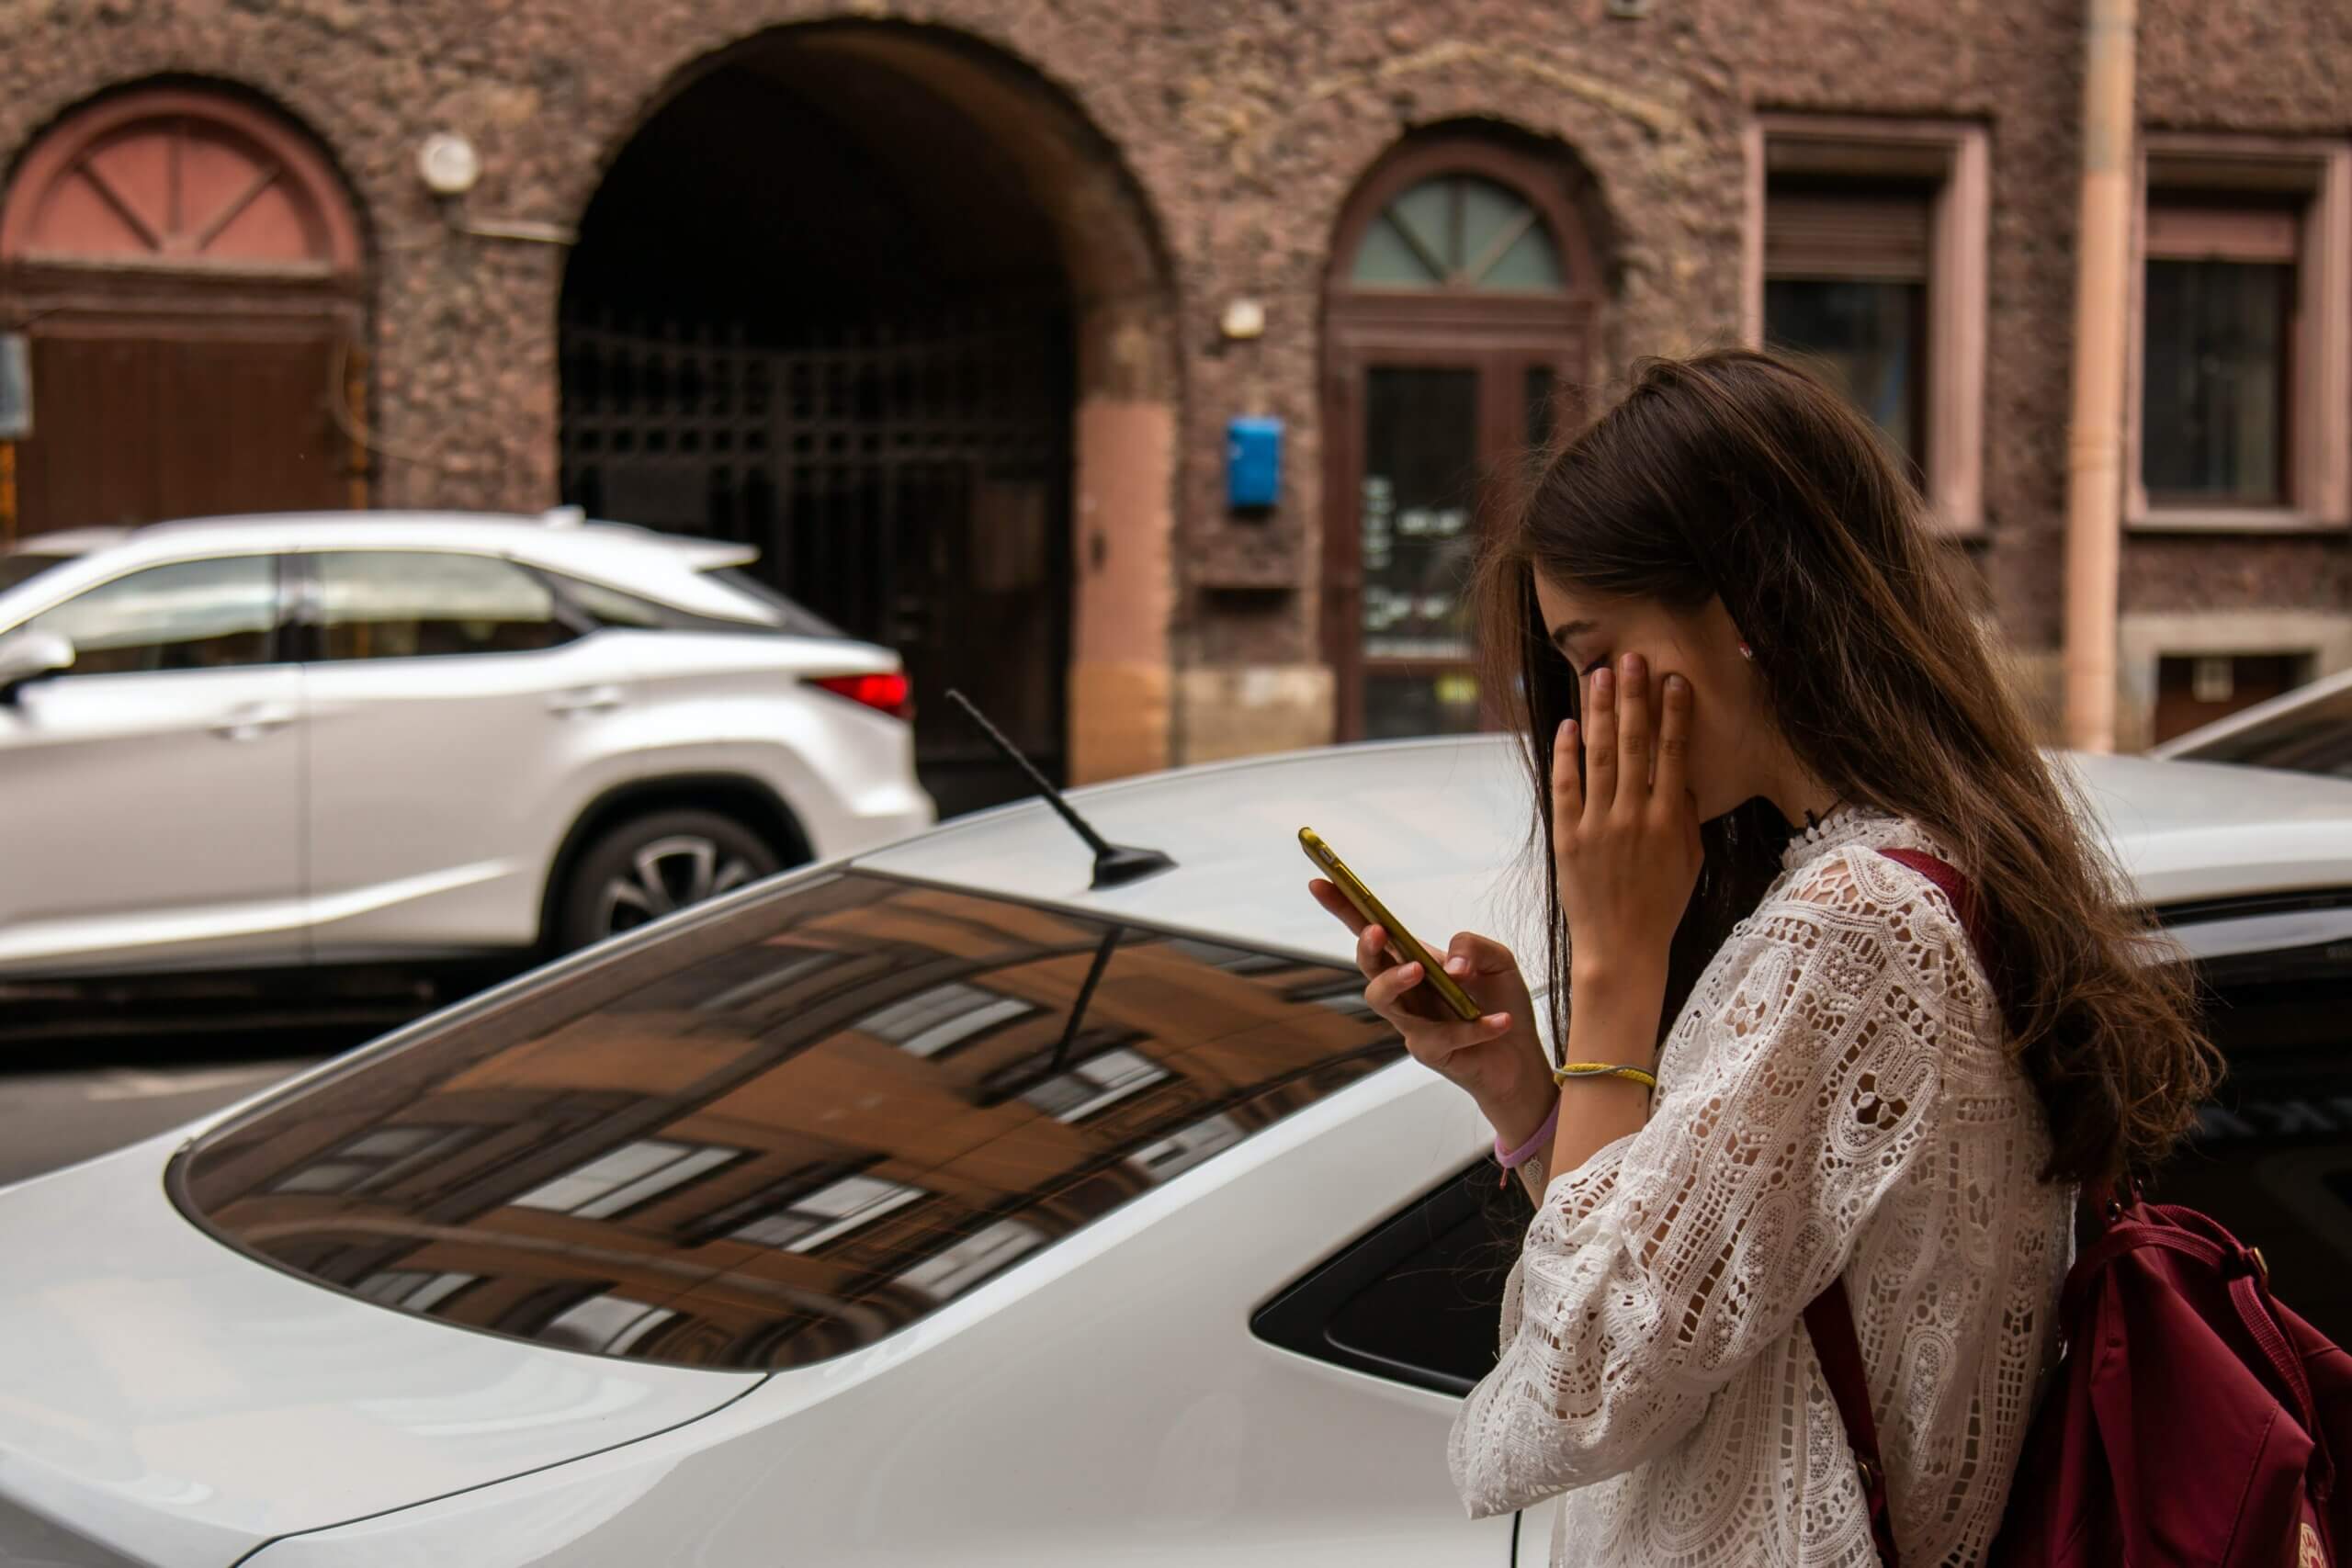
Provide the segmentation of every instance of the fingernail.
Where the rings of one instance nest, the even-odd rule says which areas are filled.
[[[1597,695],[1608,694],[1613,686],[1614,671],[1605,667],[1594,674],[1593,679],[1594,691]]]
[[[1678,694],[1687,691],[1689,683],[1685,678],[1678,673],[1667,675],[1664,687],[1669,692]]]
[[[1465,959],[1458,955],[1454,955],[1448,958],[1445,965],[1447,972],[1453,975],[1459,976],[1468,974],[1470,966]]]
[[[1577,735],[1578,728],[1576,720],[1570,719],[1564,722],[1562,728],[1562,734],[1565,739],[1572,742]]]
[[[1481,1025],[1492,1031],[1506,1027],[1510,1021],[1510,1014],[1506,1012],[1497,1012],[1486,1015],[1480,1021]]]
[[[1400,976],[1417,982],[1422,977],[1421,966],[1416,962],[1409,962],[1401,966]]]
[[[1644,656],[1637,653],[1628,653],[1623,660],[1625,677],[1630,682],[1638,682],[1645,678],[1646,671],[1646,664]]]

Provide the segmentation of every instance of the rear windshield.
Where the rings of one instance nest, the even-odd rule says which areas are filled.
[[[194,1219],[230,1244],[328,1287],[455,1325],[616,1357],[739,1371],[807,1365],[880,1339],[1104,1214],[1401,1055],[1401,1043],[1363,1004],[1352,970],[862,873],[810,880],[460,1015],[392,1051],[373,1054],[209,1135],[175,1167],[175,1192]]]
[[[719,582],[761,604],[775,615],[775,626],[787,635],[814,638],[843,638],[846,633],[750,572],[737,568],[721,568],[706,570],[703,575]]]
[[[2183,754],[2199,761],[2236,763],[2352,778],[2352,686],[2262,722],[2198,746]]]

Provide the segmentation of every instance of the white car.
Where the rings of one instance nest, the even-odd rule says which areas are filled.
[[[740,572],[755,551],[553,513],[542,519],[403,513],[266,516],[36,536],[0,565],[0,977],[451,959],[581,944],[784,867],[872,846],[931,824],[934,810],[913,775],[907,682],[896,654],[843,636]]]
[[[1346,935],[1306,898],[1295,829],[1313,824],[1425,938],[1472,926],[1515,937],[1510,862],[1529,806],[1503,742],[1488,737],[1353,749],[1206,768],[1078,791],[1073,803],[1114,843],[1167,852],[1174,867],[1095,889],[1087,851],[1041,804],[1023,802],[711,903],[501,987],[199,1124],[0,1194],[0,1558],[62,1567],[770,1568],[774,1563],[1490,1567],[1509,1560],[1514,1520],[1464,1521],[1442,1458],[1456,1399],[1493,1360],[1498,1293],[1528,1209],[1465,1097],[1414,1063],[1363,1003]],[[2284,1298],[2340,1336],[2352,1314],[2344,996],[2352,989],[2352,785],[2114,759],[2086,765],[2090,787],[2146,899],[2204,961],[2239,1081],[2178,1187],[2265,1245]],[[1526,1562],[1541,1559],[1549,1518],[1521,1531]]]

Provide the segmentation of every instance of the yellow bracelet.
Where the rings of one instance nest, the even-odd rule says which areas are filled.
[[[1631,1080],[1652,1089],[1657,1088],[1656,1077],[1648,1071],[1627,1066],[1600,1063],[1566,1063],[1553,1072],[1555,1086],[1564,1085],[1571,1078],[1611,1077]]]

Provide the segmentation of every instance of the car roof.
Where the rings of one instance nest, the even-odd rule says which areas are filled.
[[[175,520],[129,530],[81,529],[28,538],[18,548],[55,554],[62,544],[81,543],[83,558],[56,571],[74,575],[37,580],[47,588],[76,587],[140,566],[217,554],[293,553],[324,550],[449,549],[495,553],[710,616],[768,625],[780,624],[781,611],[705,576],[711,569],[746,565],[759,558],[756,547],[734,542],[703,539],[630,525],[587,521],[577,509],[566,507],[537,515],[429,511],[384,511],[275,513]]]
[[[80,527],[40,533],[22,537],[11,544],[4,553],[11,557],[74,558],[119,545],[131,537],[136,530],[125,527]]]
[[[1478,736],[1348,746],[1199,767],[1075,790],[1070,800],[1108,840],[1166,851],[1176,869],[1107,890],[1089,889],[1091,858],[1080,840],[1039,802],[1024,802],[967,818],[858,859],[867,868],[980,889],[1023,896],[1341,961],[1351,953],[1346,935],[1304,893],[1313,870],[1295,843],[1298,828],[1312,826],[1419,937],[1441,942],[1458,930],[1481,930],[1527,952],[1539,925],[1540,898],[1526,867],[1532,796],[1509,738]],[[2137,758],[2066,756],[2142,901],[2158,907],[2352,885],[2352,782]]]
[[[2187,759],[2212,756],[2242,757],[2272,737],[2312,720],[2338,720],[2352,725],[2352,668],[2309,682],[2213,721],[2153,748],[2151,756]]]

